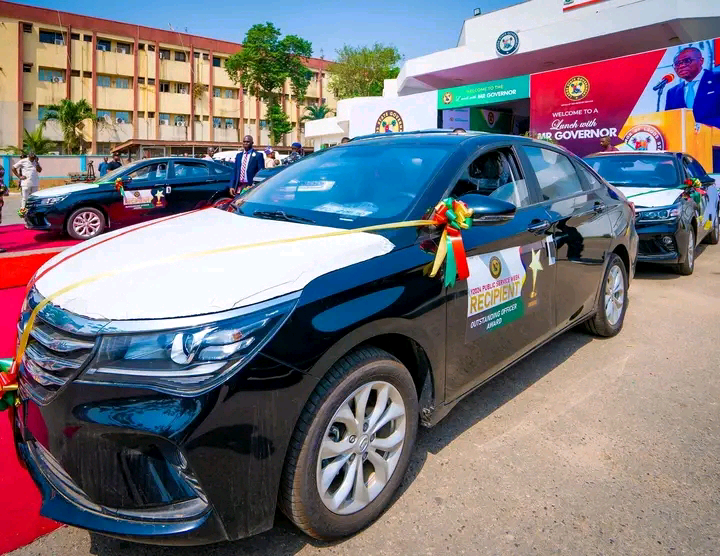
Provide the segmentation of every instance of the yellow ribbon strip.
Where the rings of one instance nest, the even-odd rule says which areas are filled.
[[[417,220],[370,226],[349,230],[343,230],[308,236],[286,239],[281,239],[249,244],[222,247],[198,252],[177,255],[124,267],[120,269],[96,274],[73,283],[64,287],[43,299],[33,310],[24,328],[16,354],[14,366],[20,362],[24,354],[29,340],[30,332],[37,316],[44,307],[59,296],[83,285],[89,284],[105,278],[126,272],[143,269],[157,265],[187,260],[203,256],[288,243],[348,235],[358,233],[413,227],[434,226],[440,224],[432,220]],[[439,249],[445,249],[445,241],[441,241]]]

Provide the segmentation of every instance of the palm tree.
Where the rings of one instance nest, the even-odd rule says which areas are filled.
[[[63,141],[65,149],[69,154],[81,154],[84,146],[81,131],[84,126],[84,121],[98,122],[102,121],[96,117],[91,106],[85,99],[74,102],[68,99],[62,99],[60,103],[47,106],[46,111],[42,118],[41,122],[53,121],[57,122],[62,131],[64,140]]]
[[[48,139],[43,136],[44,124],[40,124],[32,133],[26,129],[24,130],[23,143],[22,147],[6,147],[0,150],[5,151],[17,156],[27,155],[28,153],[33,152],[38,155],[50,154],[54,150],[55,144],[52,140]]]
[[[318,105],[310,105],[305,108],[306,113],[301,119],[301,121],[309,121],[323,119],[328,115],[333,114],[334,110],[329,108],[326,104],[320,104]]]

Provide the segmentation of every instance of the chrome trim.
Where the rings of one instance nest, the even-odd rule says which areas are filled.
[[[72,359],[55,356],[48,352],[43,348],[37,345],[29,344],[26,348],[25,353],[26,357],[30,359],[39,366],[48,371],[60,371],[66,369],[73,371],[81,368],[89,354],[87,352],[81,360],[76,359]]]
[[[62,378],[48,373],[33,361],[24,356],[23,361],[24,370],[34,381],[43,386],[62,386],[67,382],[67,378]]]
[[[51,350],[65,353],[81,349],[92,349],[94,346],[94,341],[86,341],[73,338],[60,337],[51,330],[50,327],[43,323],[35,323],[29,335],[47,348]]]

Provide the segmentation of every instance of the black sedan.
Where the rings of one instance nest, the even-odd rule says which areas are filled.
[[[92,240],[53,260],[32,286],[18,328],[29,339],[19,371],[21,405],[15,417],[16,445],[43,495],[42,514],[65,523],[136,541],[171,544],[200,544],[249,536],[272,528],[277,505],[304,533],[327,540],[351,535],[371,523],[390,504],[406,472],[419,427],[437,424],[464,396],[565,330],[583,324],[594,334],[611,337],[622,329],[638,249],[631,205],[579,158],[549,143],[513,136],[416,132],[393,134],[353,141],[299,161],[232,202],[228,210],[203,210],[154,223],[106,241]],[[28,317],[49,296],[32,327]]]
[[[694,271],[696,245],[703,241],[713,244],[720,242],[720,202],[715,181],[692,156],[679,152],[665,152],[628,151],[598,153],[585,158],[592,168],[621,191],[634,206],[636,211],[636,226],[639,237],[639,261],[670,264],[681,274],[688,275]]]
[[[181,213],[229,199],[230,182],[233,174],[232,169],[213,161],[183,157],[146,159],[118,168],[90,184],[72,184],[45,189],[31,195],[27,203],[27,211],[24,217],[27,228],[65,233],[76,239],[87,240],[105,231],[172,214]]]

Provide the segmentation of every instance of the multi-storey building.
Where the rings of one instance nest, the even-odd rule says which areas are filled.
[[[160,149],[168,154],[186,152],[193,147],[199,152],[207,146],[236,148],[244,135],[252,135],[258,147],[271,144],[267,126],[265,105],[229,78],[224,66],[226,58],[243,48],[240,44],[165,30],[0,1],[0,146],[22,144],[23,129],[35,130],[47,106],[66,98],[74,100],[87,99],[103,123],[86,125],[83,131],[90,153],[107,153],[115,149],[137,153],[141,147]],[[334,108],[336,102],[328,86],[328,62],[321,59],[306,59],[306,65],[312,77],[305,99],[296,99],[287,83],[281,97],[282,105],[294,127],[279,147],[298,141],[305,143],[301,120],[307,105],[325,103]],[[44,136],[57,141],[62,141],[62,133],[54,123],[48,123]]]

